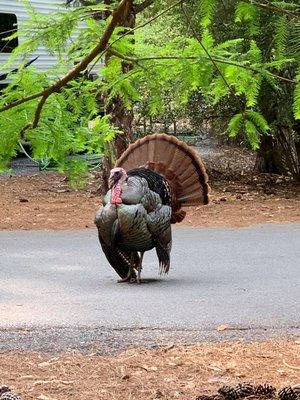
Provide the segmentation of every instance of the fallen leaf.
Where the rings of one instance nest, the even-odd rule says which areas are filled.
[[[147,365],[142,365],[139,367],[149,372],[150,371],[157,371],[158,368],[154,366],[153,367],[145,366]]]
[[[39,385],[52,383],[54,381],[48,380],[37,380],[39,381],[35,381],[33,384],[33,386],[35,386]]]
[[[217,331],[220,331],[218,332],[223,331],[224,331],[228,329],[228,325],[224,324],[222,324],[217,327]]]
[[[50,364],[50,362],[42,362],[38,364],[38,366],[43,368],[44,367],[48,367]]]
[[[21,376],[20,379],[23,380],[30,379],[34,379],[35,378],[34,375],[23,375],[25,376]]]

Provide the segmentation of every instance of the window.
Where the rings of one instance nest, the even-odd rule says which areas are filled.
[[[0,14],[0,52],[3,53],[11,53],[18,45],[18,38],[15,38],[9,41],[5,40],[4,39],[9,36],[13,33],[17,31],[17,18],[15,14],[1,13]]]

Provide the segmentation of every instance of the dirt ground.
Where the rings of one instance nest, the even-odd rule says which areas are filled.
[[[101,197],[97,192],[97,177],[92,176],[85,189],[71,189],[63,176],[57,173],[42,173],[30,176],[0,177],[0,230],[30,229],[81,229],[93,227],[93,221],[95,213],[101,202]],[[234,178],[221,175],[214,171],[210,177],[211,193],[209,206],[187,208],[187,215],[182,224],[192,226],[228,227],[233,226],[240,227],[260,223],[300,222],[300,201],[299,188],[286,177],[262,174],[258,175],[242,174]]]
[[[241,340],[231,343],[211,343],[188,347],[169,347],[152,350],[138,349],[130,349],[116,356],[99,356],[95,353],[85,356],[78,354],[61,354],[56,356],[34,353],[0,353],[0,384],[8,385],[25,400],[29,399],[86,400],[90,399],[109,400],[113,399],[126,400],[170,399],[193,400],[197,395],[214,393],[221,386],[225,384],[233,385],[240,381],[249,381],[255,384],[270,383],[278,389],[286,385],[294,385],[299,383],[300,358],[300,341],[292,340],[273,340],[265,342],[245,342]]]

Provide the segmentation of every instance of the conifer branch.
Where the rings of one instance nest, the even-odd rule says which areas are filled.
[[[128,62],[137,63],[142,61],[169,60],[191,60],[196,61],[200,58],[196,56],[177,56],[173,55],[163,56],[157,56],[137,57],[133,57],[124,55],[112,48],[110,48],[109,53],[123,60]],[[242,68],[257,73],[261,72],[259,69],[224,59],[219,58],[211,55],[209,59],[214,61],[217,63],[221,63],[230,65]],[[294,80],[283,77],[266,70],[267,73],[277,79],[290,83],[296,84],[297,82]]]
[[[222,72],[219,67],[217,63],[210,54],[206,48],[203,44],[201,39],[198,35],[193,26],[190,26],[190,30],[193,36],[198,42],[210,60],[221,77],[231,93],[237,100],[239,103],[239,101],[236,97],[235,93],[233,89],[227,81],[227,80]],[[184,15],[188,23],[189,20],[189,17],[187,13],[183,6],[181,8]]]
[[[11,102],[0,108],[0,112],[2,112],[15,107],[22,104],[43,96],[44,92],[44,90],[40,92],[39,92],[23,98],[22,99]]]
[[[97,46],[89,53],[72,69],[62,78],[52,85],[39,92],[7,104],[0,108],[0,112],[2,112],[37,98],[45,96],[46,100],[52,93],[59,92],[62,87],[75,78],[83,71],[86,69],[90,62],[94,60],[96,57],[101,58],[105,53],[111,49],[111,46],[124,37],[149,24],[175,7],[183,2],[183,0],[177,1],[144,23],[139,25],[134,28],[126,30],[126,32],[118,36],[118,38],[109,44],[107,44],[115,28],[122,19],[122,13],[130,0],[122,0],[112,14],[112,19],[103,34]]]
[[[24,103],[35,99],[40,97],[44,98],[43,102],[40,102],[37,108],[36,112],[37,120],[39,119],[39,115],[41,111],[39,108],[39,105],[43,106],[47,99],[52,93],[59,92],[61,88],[65,85],[70,81],[78,76],[81,72],[85,70],[91,61],[100,53],[105,50],[109,40],[115,28],[121,20],[123,12],[129,0],[122,0],[119,5],[117,9],[113,12],[113,16],[111,21],[106,28],[97,46],[96,46],[72,69],[63,77],[56,82],[52,85],[39,92],[16,101],[10,103],[0,108],[0,112],[13,108],[19,105]]]
[[[258,7],[263,9],[278,13],[279,14],[284,14],[297,19],[300,19],[300,14],[299,12],[295,12],[282,8],[275,6],[275,5],[268,2],[264,2],[264,3],[254,0],[242,0],[247,3]]]

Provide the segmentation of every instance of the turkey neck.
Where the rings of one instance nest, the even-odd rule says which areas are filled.
[[[111,198],[111,204],[120,204],[122,203],[121,194],[121,184],[122,183],[118,182],[112,187]]]

